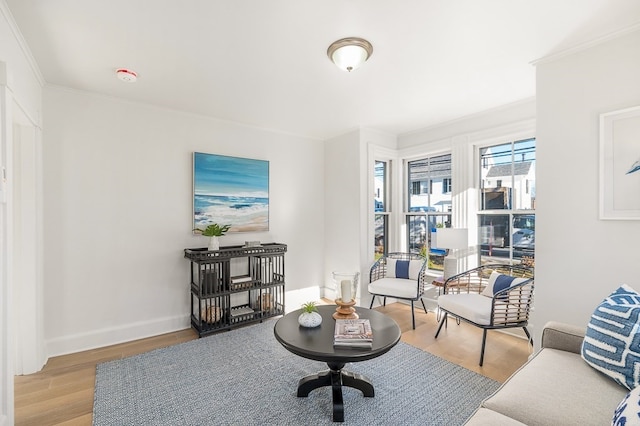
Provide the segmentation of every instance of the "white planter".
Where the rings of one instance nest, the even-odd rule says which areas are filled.
[[[208,248],[209,251],[214,251],[219,250],[220,246],[219,239],[217,236],[213,236],[211,237],[210,238]]]
[[[317,312],[310,312],[312,313],[303,312],[298,319],[299,324],[304,327],[311,328],[319,326],[322,322],[322,316]]]

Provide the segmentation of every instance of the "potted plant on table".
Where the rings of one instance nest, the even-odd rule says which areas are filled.
[[[192,231],[199,233],[204,236],[210,237],[208,248],[209,251],[215,250],[219,250],[220,245],[218,237],[222,236],[229,230],[231,225],[224,225],[212,224],[207,226],[204,230],[196,228]]]
[[[301,326],[311,328],[319,326],[322,322],[322,317],[318,312],[314,302],[308,302],[302,305],[303,312],[299,315],[298,321]]]

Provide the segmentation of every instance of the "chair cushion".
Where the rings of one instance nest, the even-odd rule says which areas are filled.
[[[437,300],[439,307],[453,314],[464,318],[477,324],[484,325],[489,325],[491,322],[491,309],[492,299],[481,294],[469,294],[463,293],[461,294],[447,294],[439,296]]]
[[[596,308],[591,317],[582,346],[582,357],[589,365],[613,379],[630,390],[640,385],[640,294],[627,285],[622,285],[607,297]]]
[[[500,272],[493,271],[490,276],[488,281],[488,285],[483,289],[482,294],[488,297],[492,297],[498,292],[512,286],[517,285],[528,280],[528,278],[517,278],[512,276],[499,273]]]
[[[416,280],[418,279],[419,273],[423,266],[424,260],[402,260],[387,258],[386,277],[389,278],[400,278]]]
[[[371,282],[368,286],[369,293],[378,295],[402,298],[410,299],[414,299],[418,297],[418,285],[417,281],[399,278],[389,278],[387,277]]]

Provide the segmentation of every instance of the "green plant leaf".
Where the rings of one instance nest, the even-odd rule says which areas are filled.
[[[316,304],[317,303],[312,301],[310,302],[304,303],[302,306],[303,311],[307,313],[311,313],[317,311]]]

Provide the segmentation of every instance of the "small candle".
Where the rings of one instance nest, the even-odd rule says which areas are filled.
[[[351,291],[351,281],[349,280],[342,280],[341,283],[341,293],[342,297],[341,298],[343,302],[350,302],[352,298]]]

